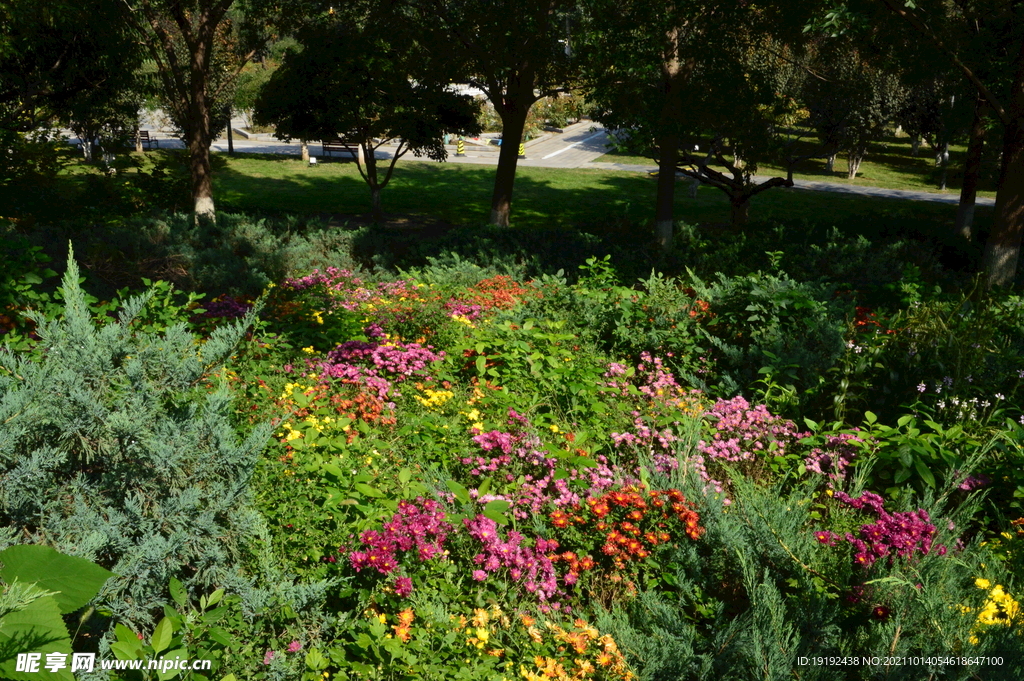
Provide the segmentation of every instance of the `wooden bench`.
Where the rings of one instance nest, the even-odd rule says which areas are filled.
[[[323,156],[333,158],[335,154],[347,154],[354,160],[358,160],[359,150],[359,145],[356,143],[336,138],[334,139],[321,141]]]
[[[155,147],[159,148],[157,138],[151,137],[149,131],[145,130],[138,130],[138,137],[140,144],[144,150],[150,150]]]

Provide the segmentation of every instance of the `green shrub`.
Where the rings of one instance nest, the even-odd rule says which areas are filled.
[[[259,425],[241,440],[231,426],[231,396],[217,372],[254,319],[253,313],[237,323],[220,326],[201,344],[179,323],[158,334],[139,331],[134,323],[151,298],[152,292],[126,301],[117,320],[100,327],[91,320],[75,262],[70,256],[63,283],[64,315],[53,320],[34,313],[40,343],[32,355],[17,355],[5,348],[0,353],[0,523],[4,526],[0,547],[16,543],[47,543],[66,553],[92,560],[117,574],[100,592],[100,601],[121,621],[147,623],[161,603],[168,579],[174,575],[196,590],[215,583],[236,572],[246,535],[260,520],[250,507],[247,487],[257,455],[269,436],[269,426]]]

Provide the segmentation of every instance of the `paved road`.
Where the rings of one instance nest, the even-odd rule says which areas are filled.
[[[598,169],[648,173],[656,170],[656,166],[600,162],[595,160],[608,152],[608,133],[598,124],[588,121],[570,125],[561,133],[547,134],[526,144],[526,157],[519,160],[519,166],[579,169]],[[960,201],[958,193],[944,193],[888,189],[834,182],[827,182],[796,179],[794,189],[831,192],[866,196],[956,204]],[[271,139],[249,140],[241,139],[236,135],[233,142],[235,150],[253,153],[270,153],[300,156],[299,143],[286,143]],[[496,147],[484,147],[469,143],[464,157],[455,156],[454,147],[450,147],[448,162],[485,165],[497,165],[498,155]],[[169,138],[151,128],[151,133],[160,138],[160,146],[164,148],[184,148],[180,140]],[[226,152],[228,148],[226,137],[214,142],[211,148],[218,152]],[[389,160],[393,153],[387,146],[377,151],[379,160]],[[978,205],[994,206],[994,198],[977,198]],[[310,144],[310,155],[319,156],[319,144]],[[233,122],[238,128],[241,124],[241,120]],[[406,159],[415,159],[409,154]]]

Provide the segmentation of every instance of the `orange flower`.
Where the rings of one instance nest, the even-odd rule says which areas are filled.
[[[533,626],[536,621],[532,616],[525,614],[521,615],[521,620],[524,626],[529,627]]]
[[[596,661],[598,665],[603,667],[607,667],[613,664],[614,658],[607,652],[602,652],[597,656]]]
[[[398,621],[401,626],[407,627],[411,625],[415,618],[414,612],[412,608],[408,608],[398,613]]]

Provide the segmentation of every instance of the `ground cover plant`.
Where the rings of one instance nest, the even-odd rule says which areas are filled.
[[[213,659],[215,667],[190,678],[301,679],[671,679],[826,678],[836,671],[801,663],[802,658],[856,655],[879,661],[842,670],[849,679],[1013,678],[1023,670],[1020,606],[1024,523],[1021,302],[1014,294],[973,291],[915,268],[911,252],[839,238],[768,253],[759,264],[728,254],[731,244],[703,245],[698,230],[682,243],[722,267],[626,279],[617,258],[592,255],[572,274],[450,251],[400,273],[325,265],[269,275],[252,290],[188,295],[154,282],[144,296],[116,295],[108,302],[83,294],[71,260],[60,291],[43,292],[45,257],[23,243],[6,325],[0,434],[10,455],[3,504],[19,523],[0,548],[31,542],[43,532],[63,550],[114,571],[71,647],[121,661],[175,654]],[[119,553],[114,545],[137,535],[116,529],[131,518],[165,528]],[[153,490],[141,507],[117,486]],[[47,315],[26,320],[18,310],[31,304]],[[203,522],[179,523],[199,503]],[[142,678],[124,669],[107,678]]]

